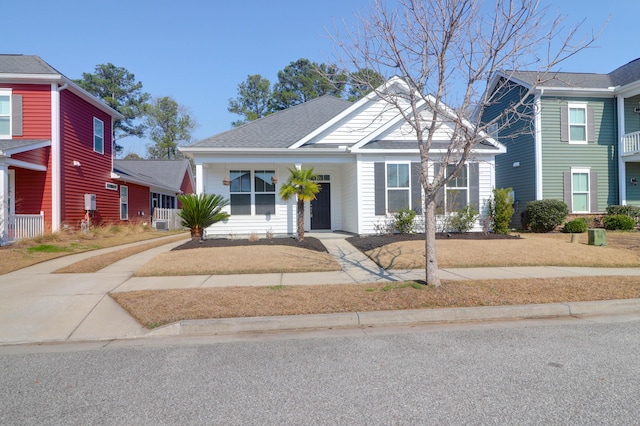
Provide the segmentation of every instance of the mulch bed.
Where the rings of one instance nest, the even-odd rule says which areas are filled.
[[[359,236],[350,237],[346,240],[362,252],[366,252],[385,245],[397,242],[417,240],[425,240],[425,233],[416,233],[414,234],[393,234],[389,235]],[[496,234],[490,233],[486,234],[481,232],[468,232],[466,233],[436,233],[436,239],[453,239],[476,240],[505,239],[516,239],[520,237],[518,236],[503,234]]]
[[[318,239],[311,237],[306,237],[300,242],[291,237],[261,239],[255,241],[251,241],[247,239],[229,239],[221,238],[209,239],[201,241],[190,241],[175,248],[172,250],[179,250],[201,248],[220,247],[270,245],[283,245],[313,250],[321,252],[327,252],[326,248]],[[347,241],[360,250],[364,252],[389,244],[396,242],[416,240],[425,240],[424,232],[414,234],[401,234],[362,236],[347,237]],[[469,232],[467,233],[436,233],[436,239],[454,239],[477,240],[500,239],[516,239],[520,236],[475,232]]]
[[[174,250],[179,250],[203,248],[221,247],[271,245],[271,246],[282,245],[312,250],[322,252],[327,252],[326,248],[318,239],[311,237],[305,237],[302,242],[290,237],[263,239],[252,241],[245,239],[226,239],[222,238],[208,239],[201,241],[196,241],[192,240],[173,249]]]

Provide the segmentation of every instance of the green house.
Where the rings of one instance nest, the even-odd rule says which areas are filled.
[[[484,111],[483,119],[488,122],[507,109],[515,111],[496,124],[493,137],[508,148],[506,153],[496,157],[496,188],[512,187],[517,211],[513,218],[513,226],[519,226],[520,214],[531,200],[553,199],[564,200],[573,215],[603,213],[608,205],[623,204],[640,205],[640,79],[640,58],[605,74],[558,72],[542,74],[536,72],[520,71],[501,72],[494,76],[491,94],[492,104]]]

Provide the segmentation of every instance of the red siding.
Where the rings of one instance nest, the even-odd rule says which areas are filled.
[[[194,189],[191,182],[191,178],[190,180],[188,172],[185,172],[185,176],[184,177],[180,188],[183,194],[190,194],[194,193]]]
[[[150,222],[150,192],[148,187],[129,183],[125,185],[128,186],[129,192],[129,222]]]
[[[14,139],[51,139],[51,85],[21,84],[11,84],[1,86],[11,88],[13,94],[22,95],[23,109],[23,136],[14,136]]]
[[[84,193],[96,194],[97,211],[94,216],[95,223],[119,221],[119,191],[106,190],[105,182],[110,182],[112,146],[111,137],[111,117],[97,108],[87,103],[70,91],[66,90],[60,93],[61,133],[61,221],[75,227],[79,224],[85,214],[84,205]],[[98,153],[93,151],[93,120],[94,116],[104,122],[104,154]],[[80,162],[80,166],[74,166],[74,161]]]

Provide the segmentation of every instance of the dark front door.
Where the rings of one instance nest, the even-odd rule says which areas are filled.
[[[320,183],[319,185],[321,190],[316,196],[315,200],[311,201],[311,229],[314,230],[331,229],[330,183]]]

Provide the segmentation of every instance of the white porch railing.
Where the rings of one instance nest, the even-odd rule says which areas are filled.
[[[154,228],[160,230],[167,230],[182,229],[181,218],[178,214],[181,210],[179,209],[154,208],[153,213],[153,217],[152,219]]]
[[[624,150],[623,155],[637,154],[640,153],[640,131],[636,132],[630,133],[624,135],[623,139],[624,143]]]
[[[8,216],[8,240],[11,241],[28,238],[33,238],[44,234],[44,213],[42,212],[39,214],[13,214]]]

